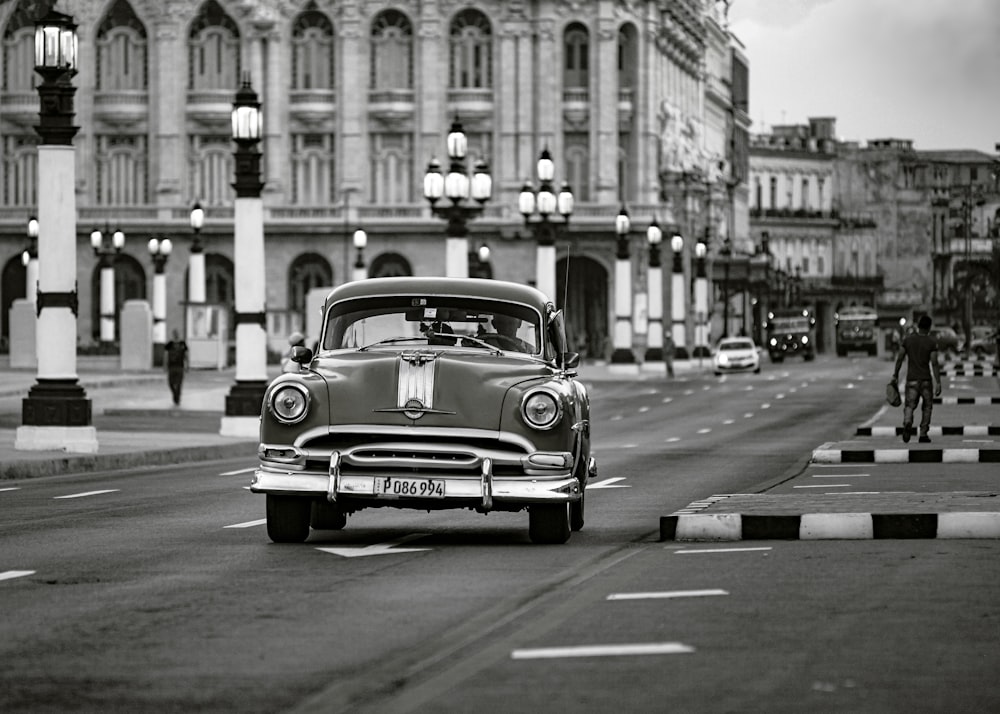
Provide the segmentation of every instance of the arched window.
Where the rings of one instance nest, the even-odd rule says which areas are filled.
[[[408,261],[401,255],[397,253],[382,253],[373,259],[371,262],[368,275],[372,278],[385,277],[405,277],[413,275],[412,267]]]
[[[564,69],[563,80],[565,88],[589,88],[589,35],[586,27],[578,23],[573,23],[567,27],[564,37]],[[618,51],[621,52],[621,44]]]
[[[3,91],[12,93],[33,91],[36,85],[36,74],[34,70],[34,18],[29,14],[28,3],[15,3],[15,10],[8,20],[3,36],[3,66],[2,87]]]
[[[410,135],[399,133],[379,133],[372,135],[371,170],[371,201],[376,204],[402,204],[411,203],[414,183],[413,176],[412,140]]]
[[[96,87],[97,91],[122,90],[145,90],[147,86],[147,37],[145,28],[127,0],[116,0],[106,14],[97,32],[96,43]]]
[[[314,2],[310,0],[305,9],[295,20],[292,33],[292,89],[300,90],[321,89],[332,89],[334,85],[334,28],[327,16],[318,10]]]
[[[306,253],[295,258],[289,267],[288,280],[288,309],[301,313],[304,319],[304,312],[306,308],[306,297],[311,289],[333,286],[333,271],[328,261],[321,255],[314,253]]]
[[[412,59],[413,49],[413,28],[408,18],[400,12],[393,10],[388,10],[379,14],[373,22],[371,37],[371,89],[411,89],[413,85]]]
[[[240,73],[239,30],[234,21],[229,17],[215,0],[207,0],[191,24],[188,43],[189,59],[189,88],[195,90],[224,89],[231,92],[237,87]]]
[[[488,88],[492,86],[492,43],[491,28],[488,20],[480,11],[468,9],[459,13],[452,22],[450,30],[450,87],[455,88]]]
[[[115,334],[120,341],[120,314],[123,304],[128,300],[145,300],[147,296],[147,280],[145,271],[140,262],[130,255],[124,253],[114,258],[114,294]],[[95,261],[91,279],[91,335],[95,342],[100,340],[100,286],[101,272],[100,261]]]

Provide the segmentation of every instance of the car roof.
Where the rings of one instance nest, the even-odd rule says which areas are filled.
[[[547,304],[552,303],[543,292],[533,287],[507,281],[480,278],[416,277],[400,277],[372,278],[349,282],[333,289],[326,298],[325,306],[348,299],[392,295],[471,296],[526,304],[545,314]]]
[[[754,344],[752,339],[748,337],[724,337],[720,339],[718,344],[731,344],[735,343],[744,344],[748,344],[752,345]]]

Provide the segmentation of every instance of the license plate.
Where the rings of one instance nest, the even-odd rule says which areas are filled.
[[[439,479],[416,479],[389,477],[375,477],[375,494],[396,497],[427,498],[444,498],[445,492],[444,481]]]

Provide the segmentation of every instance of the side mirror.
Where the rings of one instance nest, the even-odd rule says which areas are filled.
[[[564,352],[562,356],[562,361],[563,369],[570,370],[578,368],[580,361],[580,355],[576,352]]]
[[[313,358],[313,353],[311,349],[303,346],[296,346],[292,348],[290,359],[294,362],[302,365],[309,364]]]

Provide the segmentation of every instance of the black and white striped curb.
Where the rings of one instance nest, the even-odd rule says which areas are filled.
[[[989,405],[1000,404],[1000,397],[996,396],[988,397],[978,396],[980,397],[933,397],[933,404],[952,405]]]
[[[1000,463],[1000,448],[874,448],[870,449],[836,448],[829,445],[824,445],[812,451],[812,462],[817,463]]]
[[[963,426],[930,426],[928,432],[929,436],[953,435],[958,436],[1000,436],[1000,425],[965,425]],[[871,427],[857,427],[856,436],[888,436],[893,437],[902,435],[902,426],[875,426]]]
[[[1000,512],[946,512],[939,513],[898,514],[858,513],[810,513],[795,515],[752,515],[736,513],[680,513],[660,518],[660,541],[818,540],[853,539],[993,539],[1000,538]]]
[[[972,368],[946,368],[941,370],[941,375],[952,377],[957,376],[961,377],[966,376],[983,377],[996,376],[1000,373],[996,367],[976,367]]]

